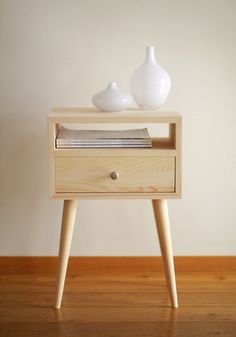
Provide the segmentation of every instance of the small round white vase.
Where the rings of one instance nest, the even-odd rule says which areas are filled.
[[[120,89],[118,87],[116,83],[114,82],[110,82],[106,89],[98,93],[92,97],[92,102],[96,108],[102,111],[107,112],[119,112],[126,109],[132,102],[133,101],[131,96],[125,93]]]
[[[154,51],[154,47],[152,46],[146,48],[146,57],[144,63],[138,68],[134,71],[131,77],[130,81],[130,85],[131,93],[137,105],[143,110],[148,110],[157,109],[161,107],[165,102],[168,96],[171,86],[171,82],[169,74],[156,62]]]

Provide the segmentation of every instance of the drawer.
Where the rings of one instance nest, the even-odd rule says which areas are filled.
[[[58,193],[63,193],[100,192],[104,193],[107,192],[145,192],[160,193],[175,192],[175,157],[171,156],[136,157],[130,157],[59,157],[55,158],[55,188]],[[117,179],[112,179],[111,174],[113,172],[117,173]]]

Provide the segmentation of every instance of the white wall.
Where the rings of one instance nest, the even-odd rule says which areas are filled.
[[[62,201],[48,201],[47,178],[47,116],[53,106],[91,106],[91,96],[106,86],[109,81],[116,81],[127,92],[130,74],[143,60],[146,45],[156,46],[158,62],[171,73],[173,87],[164,110],[174,110],[183,113],[183,199],[169,202],[174,251],[175,255],[236,255],[236,107],[236,38],[236,1],[232,0],[82,0],[0,0],[0,79],[1,83],[0,96],[1,130],[0,134],[1,154],[1,189],[0,255],[57,255],[58,247]],[[72,249],[72,255],[155,255],[159,253],[151,207],[148,201],[102,201],[81,201]]]

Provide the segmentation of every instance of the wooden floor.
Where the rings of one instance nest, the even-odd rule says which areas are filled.
[[[146,273],[106,274],[102,273],[75,275],[68,277],[66,283],[62,309],[60,310],[53,309],[55,285],[55,278],[51,276],[35,275],[18,275],[0,276],[0,337],[7,337],[90,337],[129,337],[133,336],[144,337],[236,337],[236,273],[177,273],[177,284],[180,308],[171,310],[165,281],[162,273]]]

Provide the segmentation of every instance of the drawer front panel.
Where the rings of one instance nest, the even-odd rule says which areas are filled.
[[[175,157],[167,156],[143,157],[135,157],[82,157],[81,158],[59,157],[55,158],[55,184],[56,192],[60,193],[67,192],[75,193],[90,192],[99,192],[103,193],[108,192],[151,192],[158,193],[175,192]]]

